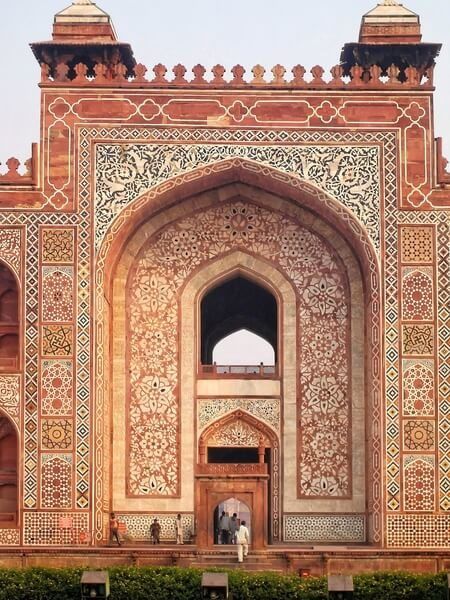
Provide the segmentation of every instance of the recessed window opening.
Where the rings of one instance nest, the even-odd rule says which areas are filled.
[[[208,447],[207,452],[207,457],[208,463],[235,464],[252,464],[259,463],[259,449],[250,447]],[[270,463],[270,448],[266,448],[265,452],[264,463]]]
[[[13,371],[18,369],[19,349],[19,314],[18,291],[17,283],[13,274],[6,266],[0,263],[0,371]]]
[[[275,365],[277,360],[278,313],[276,299],[267,289],[248,279],[239,275],[215,287],[204,296],[201,303],[201,364],[206,365],[261,365]]]
[[[10,420],[6,417],[0,414],[0,521],[2,524],[7,523],[11,526],[15,525],[17,519],[18,501],[17,476],[18,474],[18,446],[16,430]]]

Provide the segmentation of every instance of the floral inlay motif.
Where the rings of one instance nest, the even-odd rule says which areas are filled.
[[[280,426],[280,399],[260,398],[256,399],[250,398],[226,398],[222,399],[216,398],[212,399],[198,399],[197,403],[198,421],[198,426],[200,430],[221,417],[238,409],[242,409],[259,420],[264,421],[271,425],[274,429],[278,431]]]
[[[346,496],[350,493],[351,453],[348,343],[349,339],[348,288],[344,269],[334,253],[323,239],[298,224],[295,220],[247,202],[236,201],[226,203],[181,219],[155,234],[141,251],[129,275],[127,302],[127,318],[130,347],[128,366],[130,389],[127,429],[129,437],[128,468],[129,475],[128,494],[173,496],[179,492],[179,431],[178,368],[179,356],[178,293],[190,275],[204,263],[227,252],[238,250],[254,253],[273,263],[293,281],[297,291],[299,332],[299,346],[302,352],[298,406],[299,424],[302,432],[298,458],[298,477],[299,493],[304,496]],[[257,440],[244,435],[244,428],[227,432],[227,439],[257,445]]]
[[[224,447],[228,446],[241,447],[258,447],[260,442],[261,433],[242,420],[236,420],[218,428],[213,435],[207,440],[208,446],[215,447]]]
[[[0,230],[0,258],[12,268],[17,276],[20,276],[21,264],[21,233],[19,229],[9,229],[1,227]]]
[[[328,146],[312,145],[282,146],[278,145],[252,146],[248,145],[156,144],[97,144],[96,151],[97,182],[96,186],[97,244],[101,242],[110,223],[121,210],[151,188],[170,178],[203,166],[235,157],[257,162],[298,177],[333,195],[356,215],[370,233],[376,247],[379,247],[379,218],[380,188],[378,179],[379,163],[379,149],[375,146]],[[251,222],[255,215],[251,216],[249,222],[241,212],[245,208],[233,209],[226,215],[225,225],[233,238],[246,239],[259,225]]]

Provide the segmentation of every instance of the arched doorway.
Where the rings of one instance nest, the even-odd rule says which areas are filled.
[[[221,501],[216,507],[213,514],[214,540],[215,545],[235,545],[235,535],[242,521],[244,520],[251,536],[251,511],[247,504],[238,498],[230,497]]]
[[[226,543],[220,532],[220,519],[222,512],[229,513],[228,518],[236,511],[237,518],[252,522],[254,548],[263,548],[272,540],[274,504],[278,504],[279,478],[279,452],[277,436],[268,427],[250,415],[240,411],[235,411],[216,422],[203,431],[199,441],[198,462],[196,469],[196,506],[197,542],[199,547],[210,547],[218,542]],[[240,502],[244,507],[245,516],[240,514]]]

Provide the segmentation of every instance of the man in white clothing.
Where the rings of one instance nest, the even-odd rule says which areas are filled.
[[[242,521],[240,526],[236,534],[236,540],[238,556],[238,562],[243,562],[244,557],[248,555],[249,531],[246,525],[246,521]]]

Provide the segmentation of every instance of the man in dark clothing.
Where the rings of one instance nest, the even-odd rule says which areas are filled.
[[[160,539],[161,527],[159,523],[157,518],[155,518],[151,525],[150,530],[150,534],[152,539],[152,543],[154,544],[158,544],[160,543]]]

